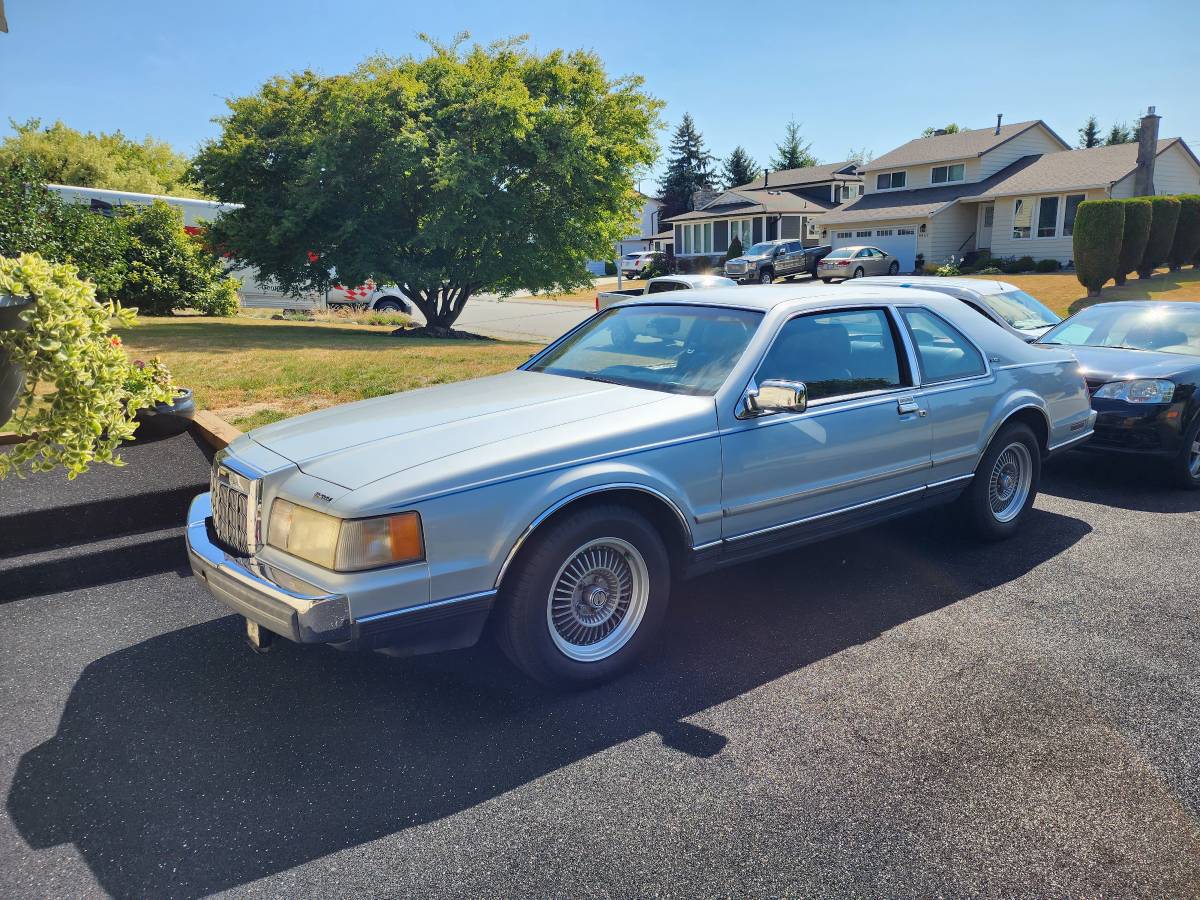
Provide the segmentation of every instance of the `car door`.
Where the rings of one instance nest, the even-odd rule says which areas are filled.
[[[895,314],[886,307],[864,307],[800,314],[783,324],[758,367],[751,389],[769,378],[805,382],[811,399],[805,412],[748,417],[743,410],[735,424],[722,430],[723,476],[723,537],[734,542],[795,526],[802,529],[844,512],[910,498],[924,488],[930,467],[930,430]]]
[[[996,378],[990,371],[984,352],[943,317],[924,307],[907,306],[900,309],[901,318],[910,335],[917,359],[924,402],[928,408],[931,431],[931,485],[968,479],[978,463],[980,437],[985,431],[997,398]]]
[[[786,275],[791,276],[798,274],[801,270],[803,262],[803,250],[799,241],[794,242],[789,242],[785,245],[786,249]]]

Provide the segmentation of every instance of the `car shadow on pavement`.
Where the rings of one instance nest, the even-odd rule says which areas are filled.
[[[402,659],[285,644],[265,656],[255,656],[242,644],[240,620],[229,616],[160,636],[99,659],[86,668],[71,692],[55,736],[22,756],[7,801],[7,810],[24,840],[35,849],[73,843],[106,891],[116,896],[197,896],[232,888],[324,856],[462,811],[622,742],[657,733],[666,752],[718,758],[729,739],[685,719],[879,635],[893,627],[1023,576],[1084,538],[1090,526],[1076,519],[1036,509],[1020,535],[1002,546],[975,544],[937,513],[915,517],[677,585],[663,640],[647,662],[627,677],[598,689],[565,695],[533,685],[510,669],[490,646],[438,656]],[[201,591],[190,579],[183,589]]]
[[[1062,498],[1100,504],[1129,511],[1163,513],[1183,513],[1200,511],[1200,492],[1177,487],[1171,479],[1165,462],[1144,457],[1111,455],[1087,452],[1072,452],[1052,460],[1044,468],[1040,489],[1044,493]]]

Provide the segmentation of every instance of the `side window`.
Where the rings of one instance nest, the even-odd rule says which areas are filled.
[[[671,281],[664,281],[651,283],[646,290],[646,294],[653,294],[683,289],[685,285]]]
[[[936,383],[986,374],[986,370],[982,356],[964,336],[941,318],[926,310],[919,308],[906,308],[901,312],[914,339],[925,383]]]
[[[902,387],[911,382],[902,372],[894,333],[886,312],[879,309],[868,309],[809,314],[792,319],[783,326],[759,368],[756,378],[759,383],[770,378],[805,382],[810,401]]]

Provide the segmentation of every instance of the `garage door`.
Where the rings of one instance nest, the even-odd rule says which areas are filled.
[[[903,225],[880,228],[858,228],[850,230],[838,230],[833,233],[831,244],[834,249],[845,246],[866,245],[876,247],[898,258],[901,273],[911,273],[915,268],[917,225]]]

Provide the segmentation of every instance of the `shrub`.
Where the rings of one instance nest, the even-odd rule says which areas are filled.
[[[743,255],[744,249],[739,237],[735,235],[730,242],[727,250],[722,259],[722,263]]]
[[[617,275],[617,268],[616,263],[612,260],[604,260],[604,272],[606,276]]]
[[[219,265],[214,257],[203,249],[200,241],[183,230],[181,211],[161,201],[155,201],[152,205],[133,211],[121,219],[129,238],[126,275],[121,297],[145,315],[170,315],[174,310],[188,307],[201,308],[218,285]]]
[[[1180,210],[1173,244],[1168,258],[1171,269],[1176,270],[1193,261],[1200,248],[1200,195],[1180,195],[1178,199],[1180,203]]]
[[[952,255],[947,262],[935,269],[934,274],[941,277],[951,277],[960,275],[962,271],[956,258]]]
[[[1155,269],[1166,260],[1172,248],[1180,212],[1180,201],[1175,197],[1156,196],[1149,198],[1152,208],[1149,236],[1141,260],[1136,267],[1140,278],[1150,278]]]
[[[64,465],[71,480],[94,462],[121,464],[114,452],[121,442],[132,437],[136,427],[135,412],[156,402],[171,402],[175,393],[168,379],[131,380],[131,367],[121,347],[120,337],[110,333],[110,321],[133,325],[134,311],[96,300],[94,285],[79,278],[73,265],[50,263],[36,254],[25,254],[16,259],[0,257],[0,293],[34,300],[20,315],[27,328],[0,331],[0,346],[25,373],[25,385],[19,399],[18,432],[33,436],[0,455],[0,479],[27,466],[34,473]]]
[[[1060,263],[1056,260],[1052,259],[1043,259],[1036,262],[1035,269],[1036,272],[1043,273],[1057,272],[1061,267]]]
[[[976,270],[975,274],[982,275],[995,275],[1004,274],[1002,269],[996,266],[988,266],[977,270]]]
[[[212,316],[229,317],[237,314],[240,304],[238,289],[240,285],[236,278],[228,276],[218,281],[204,294],[196,298],[192,305],[195,309],[205,315]]]
[[[1125,283],[1127,274],[1137,268],[1145,251],[1146,243],[1149,237],[1153,208],[1150,200],[1143,198],[1133,198],[1120,201],[1125,211],[1122,241],[1114,277],[1117,286]]]
[[[1089,297],[1098,296],[1102,287],[1115,273],[1124,227],[1124,206],[1121,201],[1109,200],[1083,201],[1079,205],[1073,233],[1073,252],[1077,277],[1081,284],[1087,288]]]

